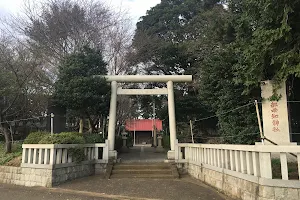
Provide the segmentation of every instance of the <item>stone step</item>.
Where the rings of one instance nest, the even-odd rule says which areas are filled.
[[[170,166],[165,164],[152,164],[148,165],[140,164],[135,164],[129,163],[131,164],[127,163],[129,164],[117,164],[113,166],[113,169],[170,169]]]
[[[174,172],[174,166],[169,164],[170,163],[118,163],[113,166],[110,178],[143,178],[164,179],[168,179],[179,178],[177,170],[177,168]]]
[[[173,175],[165,174],[113,174],[109,177],[114,179],[129,178],[144,178],[149,179],[147,178],[152,179],[174,179]]]
[[[112,172],[112,174],[172,174],[172,170],[170,169],[114,169]]]

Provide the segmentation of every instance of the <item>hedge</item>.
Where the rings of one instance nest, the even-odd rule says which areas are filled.
[[[23,143],[26,144],[38,144],[42,138],[48,135],[50,135],[50,133],[46,132],[33,132],[29,134],[26,138]]]
[[[102,135],[96,134],[84,134],[76,132],[63,132],[58,134],[54,134],[52,135],[48,132],[31,132],[24,141],[24,144],[83,144],[98,143],[102,143],[106,142]]]
[[[85,142],[83,135],[77,132],[63,132],[59,134],[55,134],[51,135],[49,134],[42,138],[39,142],[39,144],[84,144]]]

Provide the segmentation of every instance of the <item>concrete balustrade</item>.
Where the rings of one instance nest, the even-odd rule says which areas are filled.
[[[108,163],[108,143],[107,139],[106,142],[102,144],[103,143],[93,144],[22,144],[23,151],[22,156],[22,162],[21,167],[40,168],[50,169],[57,168],[61,168],[71,166],[78,163],[76,161],[73,157],[70,149],[79,147],[84,149],[85,159],[81,162],[86,163]],[[101,151],[102,155],[99,154]]]
[[[272,199],[300,199],[300,180],[289,180],[288,165],[289,161],[297,162],[298,168],[298,177],[300,174],[300,146],[291,145],[287,146],[257,145],[241,145],[209,144],[197,144],[183,143],[179,144],[175,139],[175,161],[181,173],[188,173],[193,177],[202,181],[212,186],[226,194],[236,199],[248,200],[257,199],[271,200]],[[274,179],[272,172],[272,157],[280,158],[281,177]],[[291,153],[297,155],[296,159]]]
[[[23,144],[22,146],[23,150],[21,167],[0,166],[0,183],[5,183],[28,186],[36,186],[51,187],[67,181],[96,174],[103,175],[107,174],[107,169],[109,154],[109,142],[107,139],[105,143],[95,144]],[[78,148],[76,147],[83,148],[85,157],[83,161],[78,161],[73,157],[75,152],[70,149],[74,148]]]
[[[300,169],[300,146],[282,146],[260,145],[247,145],[203,144],[196,144],[184,143],[180,144],[177,142],[174,143],[176,144],[175,151],[176,151],[175,156],[176,156],[175,161],[178,163],[191,163],[197,165],[207,166],[211,166],[220,170],[223,169],[262,178],[272,179],[272,175],[271,154],[275,153],[281,155],[279,156],[281,167],[282,180],[288,180],[288,162],[287,155],[292,153],[297,155],[298,169]],[[298,175],[300,174],[300,170],[298,170]]]

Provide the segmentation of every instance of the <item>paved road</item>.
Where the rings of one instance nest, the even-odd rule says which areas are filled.
[[[224,200],[229,198],[219,193],[215,190],[191,178],[186,178],[175,180],[131,179],[116,179],[106,180],[96,176],[89,177],[80,179],[66,183],[54,188],[44,188],[36,187],[32,188],[17,186],[2,184],[0,184],[0,200],[58,200],[109,200],[113,199],[120,200]]]

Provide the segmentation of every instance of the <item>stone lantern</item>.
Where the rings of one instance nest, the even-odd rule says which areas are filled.
[[[164,152],[164,149],[162,145],[162,138],[163,138],[161,133],[158,133],[157,140],[158,140],[158,144],[156,148],[156,152]]]
[[[128,147],[127,146],[127,140],[128,136],[127,138],[128,133],[124,130],[121,134],[122,136],[123,144],[121,150],[121,152],[125,153],[129,151]]]

